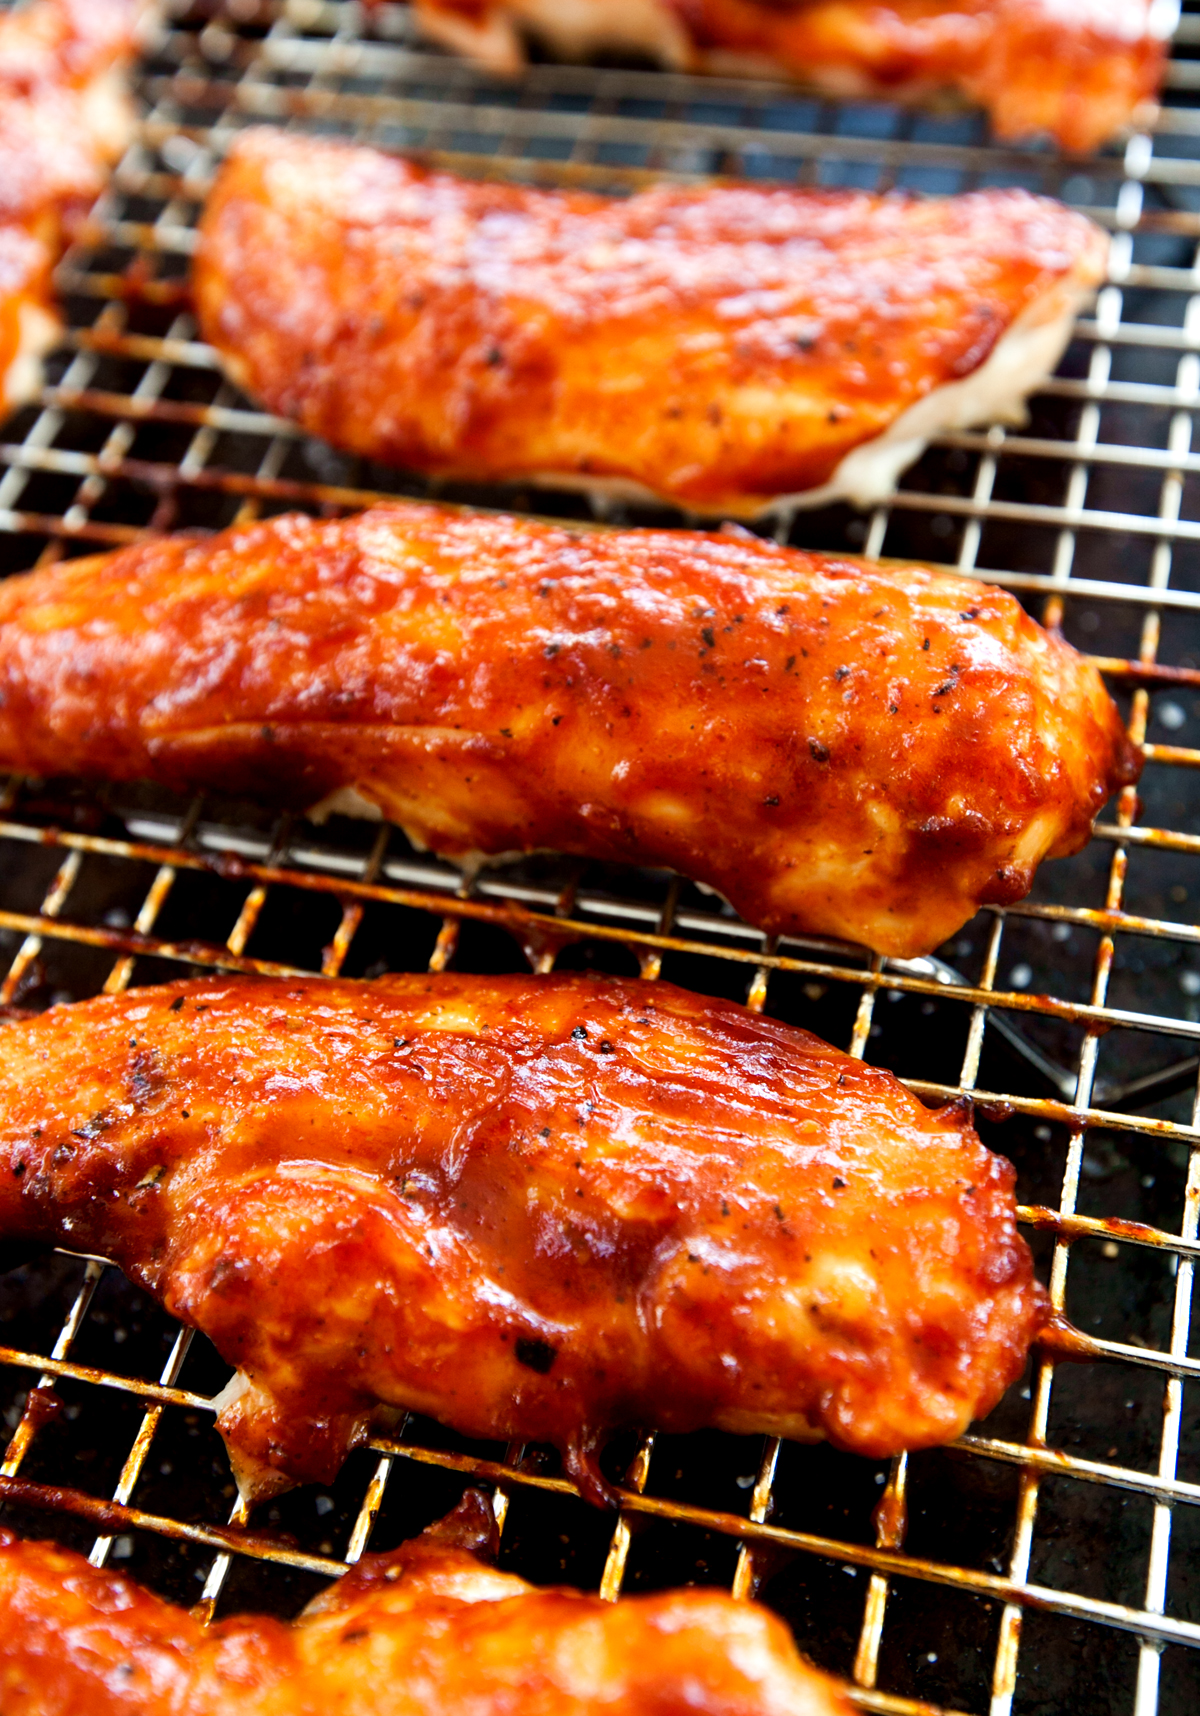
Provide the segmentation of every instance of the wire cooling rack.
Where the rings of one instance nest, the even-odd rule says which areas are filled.
[[[357,5],[308,0],[230,0],[170,10],[143,75],[146,120],[84,236],[59,271],[71,327],[40,400],[0,430],[0,554],[5,572],[178,527],[206,529],[296,506],[327,514],[404,492],[587,517],[579,496],[434,486],[333,454],[238,396],[194,334],[184,285],[198,207],[216,158],[242,125],[267,120],[409,149],[466,169],[621,190],[653,178],[718,175],[943,192],[1018,182],[1082,206],[1114,234],[1110,277],[1025,429],[946,435],[907,476],[892,504],[865,517],[841,507],[779,521],[780,540],[944,562],[1010,587],[1103,667],[1148,755],[1141,792],[1117,800],[1078,859],[1045,868],[1028,903],[984,912],[933,960],[883,961],[831,942],[766,940],[672,877],[541,859],[467,878],[384,827],[269,820],[245,805],[59,782],[11,781],[0,797],[0,1007],[32,1007],[203,969],[369,975],[387,969],[588,966],[666,978],[767,1009],[892,1068],[926,1099],[972,1095],[986,1139],[1017,1161],[1023,1220],[1056,1303],[1082,1330],[1080,1365],[1041,1357],[991,1418],[952,1448],[883,1464],[760,1438],[627,1436],[606,1455],[623,1504],[615,1519],[583,1505],[544,1449],[471,1444],[417,1417],[353,1457],[328,1491],[301,1490],[245,1518],[212,1424],[212,1398],[228,1374],[205,1341],[177,1328],[99,1258],[0,1253],[0,1398],[10,1431],[0,1482],[7,1518],[128,1569],[207,1615],[253,1605],[286,1613],[368,1546],[387,1548],[446,1510],[468,1480],[494,1485],[505,1562],[532,1578],[625,1592],[692,1580],[760,1591],[817,1662],[853,1679],[860,1707],[883,1712],[1190,1712],[1200,1706],[1200,1358],[1190,1328],[1200,1234],[1200,871],[1200,452],[1191,446],[1200,379],[1200,15],[1184,14],[1159,122],[1097,160],[994,147],[977,115],[833,103],[783,87],[616,68],[533,67],[519,85],[501,84],[418,43],[403,6],[383,7],[365,33]],[[607,508],[607,518],[679,523],[664,509]]]

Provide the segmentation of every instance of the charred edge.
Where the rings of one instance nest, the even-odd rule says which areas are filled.
[[[516,1341],[515,1353],[518,1363],[543,1376],[549,1373],[557,1357],[558,1349],[548,1342],[539,1338],[521,1338]]]

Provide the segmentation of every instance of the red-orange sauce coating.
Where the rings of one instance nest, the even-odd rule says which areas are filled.
[[[470,1490],[454,1514],[394,1552],[369,1555],[316,1599],[293,1624],[255,1615],[230,1616],[207,1629],[193,1616],[110,1569],[96,1569],[74,1553],[0,1532],[0,1697],[5,1716],[333,1716],[441,1716],[468,1711],[477,1716],[769,1716],[851,1716],[840,1686],[800,1659],[785,1624],[766,1610],[714,1590],[689,1589],[609,1602],[564,1588],[540,1590],[480,1559],[495,1537],[489,1502]]]
[[[30,4],[0,11],[0,411],[24,401],[36,384],[38,360],[54,336],[51,270],[67,238],[103,187],[111,161],[121,152],[134,120],[119,73],[132,52],[134,29],[143,0],[31,0]]]
[[[1076,851],[1108,794],[1136,777],[1141,763],[1097,672],[1004,593],[973,580],[784,549],[743,534],[576,532],[527,520],[465,516],[413,503],[332,522],[286,517],[205,540],[155,540],[107,557],[59,563],[0,586],[0,766],[26,773],[157,779],[186,790],[208,787],[302,808],[349,788],[435,850],[456,855],[550,848],[602,859],[669,866],[723,892],[749,921],[776,932],[839,935],[900,956],[929,951],[955,932],[982,903],[1020,899],[1042,857]]]
[[[1108,241],[1092,223],[1049,200],[1001,189],[938,200],[752,185],[662,186],[626,199],[454,178],[375,151],[279,131],[255,130],[240,137],[217,175],[202,221],[193,281],[200,325],[236,380],[258,399],[336,445],[392,464],[480,480],[555,474],[581,486],[631,485],[708,514],[754,515],[779,496],[819,489],[852,451],[876,440],[931,393],[973,377],[1014,326],[1060,325],[1103,272]],[[1054,367],[1067,327],[1041,367]]]
[[[961,1108],[929,1111],[890,1075],[744,1008],[656,984],[568,976],[489,978],[441,975],[354,982],[215,979],[173,984],[69,1006],[0,1030],[0,1234],[106,1254],[185,1322],[204,1331],[250,1382],[218,1420],[246,1487],[259,1494],[300,1479],[329,1479],[383,1408],[417,1408],[470,1435],[554,1442],[590,1495],[602,1495],[593,1454],[615,1425],[711,1426],[819,1439],[875,1457],[950,1440],[992,1407],[1020,1371],[1047,1304],[1016,1226],[1011,1165],[984,1149]]]
[[[894,0],[892,0],[646,0],[642,47],[692,70],[753,70],[818,83],[842,95],[874,94],[920,100],[950,89],[987,109],[997,138],[1021,141],[1047,132],[1065,149],[1091,153],[1127,125],[1159,91],[1168,45],[1155,24],[1153,0]],[[507,24],[528,25],[570,58],[572,41],[632,49],[640,45],[628,4],[615,13],[610,0],[571,0],[563,19],[534,0],[417,0],[418,12],[434,34],[502,69],[515,69],[521,51]]]

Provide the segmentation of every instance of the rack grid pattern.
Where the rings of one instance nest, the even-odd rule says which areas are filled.
[[[52,1531],[88,1530],[92,1562],[139,1562],[146,1541],[184,1546],[206,1615],[231,1602],[241,1568],[325,1576],[396,1538],[397,1500],[440,1475],[493,1485],[498,1519],[517,1559],[580,1536],[579,1559],[607,1598],[659,1576],[640,1550],[656,1529],[676,1578],[728,1577],[735,1592],[777,1602],[817,1661],[851,1677],[862,1709],[899,1713],[1070,1709],[1058,1659],[1101,1662],[1111,1710],[1185,1712],[1200,1699],[1200,1591],[1187,1577],[1200,1517],[1200,1359],[1190,1321],[1200,1234],[1200,923],[1200,795],[1200,449],[1192,450],[1200,374],[1200,11],[1180,18],[1166,102],[1154,125],[1096,161],[992,146],[978,116],[837,103],[786,87],[608,68],[533,67],[518,86],[501,84],[422,45],[399,4],[365,18],[351,0],[176,0],[147,58],[141,131],[59,275],[71,326],[41,398],[0,431],[0,553],[7,571],[181,527],[207,529],[292,507],[335,513],[392,494],[426,494],[586,519],[587,503],[568,494],[444,489],[333,454],[238,395],[192,329],[185,284],[196,215],[216,158],[241,126],[267,120],[412,150],[460,169],[621,190],[653,178],[725,175],[942,192],[1013,182],[1064,196],[1113,232],[1110,277],[1026,428],[947,435],[904,480],[892,504],[864,517],[842,508],[772,520],[779,540],[937,561],[1009,587],[1091,653],[1121,697],[1148,764],[1141,794],[1122,794],[1080,859],[1049,869],[1028,903],[987,911],[937,960],[884,961],[833,943],[766,939],[676,880],[550,862],[466,875],[409,849],[397,830],[257,819],[244,807],[12,780],[0,795],[0,1008],[92,993],[189,971],[341,972],[510,960],[548,971],[564,953],[742,998],[884,1061],[929,1101],[969,1096],[1022,1169],[1022,1218],[1040,1250],[1055,1305],[1081,1325],[1079,1370],[1042,1351],[1024,1388],[954,1450],[879,1467],[760,1439],[703,1438],[703,1461],[649,1432],[625,1449],[619,1516],[590,1516],[539,1450],[479,1448],[413,1419],[358,1460],[308,1524],[172,1506],[164,1448],[185,1422],[202,1443],[221,1376],[187,1330],[163,1330],[157,1371],[121,1365],[111,1265],[68,1258],[0,1356],[12,1404],[0,1499]],[[84,1482],[70,1449],[114,1395],[134,1416],[114,1483]],[[596,505],[596,520],[680,522],[661,510]],[[972,1660],[939,1666],[937,1643],[961,1628]]]

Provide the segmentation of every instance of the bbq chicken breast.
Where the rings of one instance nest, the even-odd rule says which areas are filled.
[[[386,816],[420,844],[462,859],[548,848],[604,860],[671,867],[724,894],[749,922],[777,933],[837,935],[898,956],[932,951],[986,902],[1010,903],[1026,893],[1040,859],[1077,850],[1109,793],[1136,778],[1141,762],[1097,673],[1058,637],[1044,632],[1009,595],[972,580],[785,549],[743,533],[589,532],[407,503],[332,522],[286,516],[208,540],[158,539],[107,556],[64,562],[0,584],[0,768],[33,774],[157,780],[187,791],[210,788],[281,804]]]
[[[950,1440],[993,1406],[1020,1371],[1047,1304],[1015,1225],[1012,1167],[983,1148],[961,1106],[930,1112],[893,1077],[757,1013],[660,984],[586,978],[416,976],[366,982],[219,978],[177,983],[59,1008],[0,1030],[0,1237],[51,1242],[107,1256],[239,1369],[217,1419],[244,1493],[257,1497],[301,1479],[328,1481],[387,1409],[418,1409],[469,1435],[554,1443],[585,1494],[606,1494],[593,1456],[614,1426],[715,1427],[820,1440],[875,1457]]]
[[[5,1716],[380,1716],[668,1716],[852,1716],[839,1686],[800,1659],[785,1624],[766,1610],[710,1589],[688,1589],[609,1602],[568,1589],[538,1589],[487,1564],[494,1531],[490,1504],[470,1490],[455,1514],[394,1552],[366,1556],[290,1624],[260,1615],[233,1616],[211,1627],[118,1574],[93,1568],[78,1554],[0,1531],[0,1697]]]
[[[753,186],[661,187],[627,199],[463,180],[364,148],[264,129],[242,135],[216,179],[202,221],[193,284],[200,325],[234,380],[255,398],[340,448],[410,469],[483,480],[519,479],[641,498],[660,497],[699,513],[752,516],[779,505],[882,499],[935,432],[1000,417],[1020,420],[1025,397],[1057,366],[1078,307],[1103,276],[1108,241],[1093,224],[1056,203],[1005,189],[940,200]]]
[[[986,108],[997,138],[1017,141],[1049,133],[1065,150],[1093,151],[1131,122],[1146,122],[1163,76],[1171,9],[1151,0],[1082,0],[1068,7],[1059,0],[567,0],[415,0],[418,20],[428,35],[501,75],[512,75],[524,65],[526,35],[561,59],[576,60],[611,51],[644,55],[674,69],[794,78],[842,97],[881,96],[918,101],[949,91]]]
[[[126,87],[126,72],[135,47],[138,25],[151,8],[141,0],[31,0],[30,4],[0,12],[0,408],[11,408],[31,397],[40,383],[42,357],[59,336],[50,277],[67,236],[103,188],[109,166],[125,150],[135,118]]]

